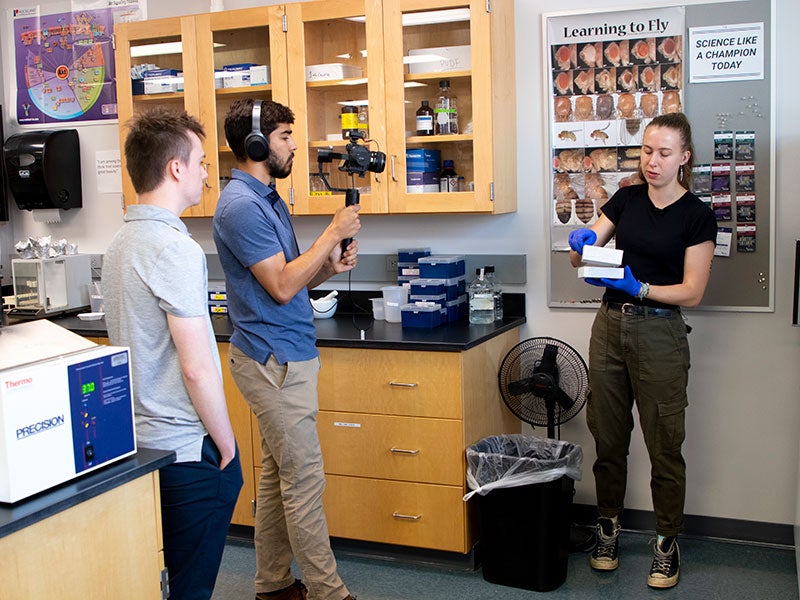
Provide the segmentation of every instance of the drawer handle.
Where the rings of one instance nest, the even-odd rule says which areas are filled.
[[[414,450],[404,449],[393,447],[390,450],[390,452],[395,453],[402,454],[415,455],[419,454],[420,450],[418,449]]]
[[[416,387],[419,385],[416,383],[409,383],[390,381],[389,384],[390,386],[401,387]]]
[[[421,515],[407,515],[397,512],[393,512],[393,518],[401,520],[417,521],[421,519]]]

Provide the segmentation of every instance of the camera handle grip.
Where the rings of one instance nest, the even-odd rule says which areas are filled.
[[[360,203],[360,193],[358,189],[350,188],[345,191],[345,207],[355,205]],[[346,238],[341,242],[342,252],[343,254],[346,250],[348,245],[352,242],[352,238]]]

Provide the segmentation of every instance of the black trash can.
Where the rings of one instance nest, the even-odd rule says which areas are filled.
[[[561,441],[517,434],[485,438],[467,449],[468,481],[472,489],[476,490],[480,520],[480,556],[484,579],[493,583],[542,592],[557,589],[566,580],[570,542],[571,510],[575,479],[580,479],[582,452],[580,446]]]

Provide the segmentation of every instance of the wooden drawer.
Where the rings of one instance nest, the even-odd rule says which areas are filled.
[[[317,423],[326,473],[462,486],[465,477],[462,457],[463,447],[460,421],[451,420],[320,411]]]
[[[333,475],[326,475],[326,490],[323,496],[330,536],[464,553],[468,552],[465,537],[465,504],[462,499],[462,488],[427,484],[399,482]]]
[[[321,352],[321,368],[318,387],[320,410],[462,419],[462,373],[460,353],[405,351],[322,347]]]

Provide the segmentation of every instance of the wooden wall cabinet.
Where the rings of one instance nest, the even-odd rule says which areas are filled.
[[[124,149],[125,124],[133,114],[159,104],[180,108],[199,118],[206,128],[205,150],[210,174],[201,204],[186,211],[185,217],[213,216],[219,192],[220,177],[228,177],[235,161],[224,139],[223,120],[232,100],[239,98],[272,99],[289,106],[295,112],[294,137],[298,145],[291,177],[278,182],[278,190],[295,215],[331,214],[344,203],[344,193],[321,191],[311,184],[312,175],[319,172],[318,151],[327,147],[340,154],[347,153],[340,116],[343,105],[366,104],[369,114],[369,150],[387,154],[385,172],[352,178],[338,169],[340,160],[322,165],[334,189],[359,188],[363,214],[462,213],[502,213],[516,211],[516,135],[513,0],[322,0],[120,24],[115,29],[120,143]],[[407,193],[406,150],[415,148],[439,149],[443,159],[454,160],[457,173],[464,176],[465,192]],[[441,79],[448,79],[458,100],[459,134],[421,137],[415,135],[415,113],[423,99],[434,106]],[[183,92],[132,96],[128,71],[139,62],[183,71]],[[410,51],[444,46],[471,46],[471,67],[443,72],[409,72]],[[272,78],[269,85],[218,89],[216,72],[226,65],[243,63],[269,64]],[[307,81],[306,67],[341,63],[361,70],[357,74]],[[126,206],[136,201],[123,158],[123,197]],[[166,54],[163,43],[182,42],[181,52]]]
[[[228,177],[235,162],[224,136],[224,117],[231,103],[238,98],[271,99],[287,104],[285,37],[283,30],[283,7],[273,6],[119,24],[115,26],[115,51],[120,132],[120,145],[122,150],[123,197],[125,206],[136,202],[136,196],[125,166],[124,143],[127,133],[125,125],[133,115],[155,106],[165,106],[185,110],[203,123],[206,134],[203,146],[208,166],[208,181],[200,204],[187,210],[183,217],[213,217],[220,190],[220,177]],[[129,73],[132,65],[148,63],[183,72],[183,92],[132,95]],[[222,66],[243,63],[264,64],[270,67],[270,84],[244,87],[222,87]],[[283,181],[281,190],[284,197],[288,197],[290,181]]]
[[[370,149],[387,153],[386,171],[379,175],[370,172],[363,178],[350,178],[337,170],[338,162],[322,166],[336,188],[357,187],[361,190],[362,213],[500,213],[516,211],[516,140],[513,4],[512,0],[347,0],[338,2],[322,1],[287,4],[288,39],[289,101],[297,116],[296,139],[300,147],[295,158],[294,214],[324,214],[333,212],[344,202],[342,193],[322,194],[311,190],[308,175],[319,172],[318,149],[331,147],[336,153],[346,153],[347,140],[341,140],[341,106],[368,104]],[[442,158],[454,160],[457,173],[464,176],[466,192],[407,193],[406,149],[424,148],[441,150]],[[441,79],[448,79],[458,104],[460,133],[451,135],[415,136],[415,114],[423,99],[434,107]],[[410,52],[445,46],[471,46],[471,67],[443,72],[409,72]],[[309,65],[340,63],[361,69],[361,74],[338,80],[306,81],[305,72]]]

